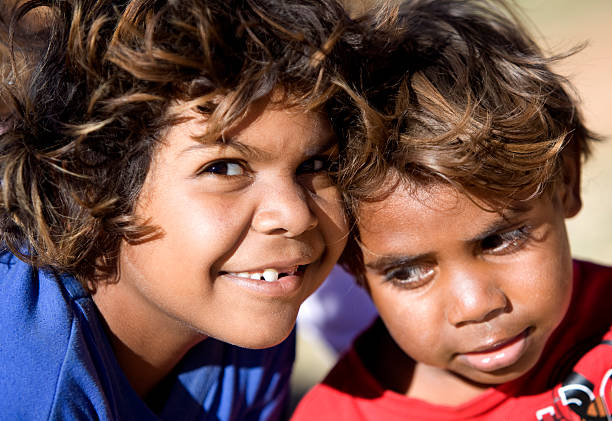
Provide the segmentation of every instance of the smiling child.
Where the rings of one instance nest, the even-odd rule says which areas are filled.
[[[612,396],[612,310],[612,269],[581,261],[572,261],[564,220],[580,211],[580,160],[587,155],[592,136],[584,127],[575,101],[569,96],[566,81],[548,68],[555,58],[545,58],[502,1],[406,1],[399,10],[406,41],[395,62],[401,77],[379,85],[363,115],[376,109],[384,111],[385,132],[372,130],[351,138],[340,177],[357,228],[343,261],[366,288],[378,310],[381,318],[362,334],[329,375],[304,398],[294,414],[294,420],[601,420],[610,419]]]
[[[30,60],[28,70],[3,73],[2,96],[9,106],[6,130],[0,137],[1,210],[0,301],[1,341],[0,419],[280,419],[287,409],[289,376],[294,356],[294,324],[300,304],[326,277],[345,246],[347,227],[339,194],[327,171],[337,152],[336,139],[323,106],[334,90],[327,67],[351,22],[335,1],[216,1],[191,0],[171,1],[50,0],[23,3],[11,24],[43,8],[47,21],[45,50],[22,55]]]

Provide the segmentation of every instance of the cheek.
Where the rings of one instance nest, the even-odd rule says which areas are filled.
[[[344,210],[344,206],[339,193],[335,187],[329,187],[312,196],[310,205],[311,209],[319,221],[319,225],[327,244],[336,248],[343,249],[346,243],[348,234],[348,224]]]
[[[528,303],[529,309],[534,318],[539,318],[543,324],[555,325],[560,322],[568,307],[572,292],[572,261],[569,247],[562,220],[556,226],[556,230],[551,230],[546,238],[542,243],[535,245],[528,255],[528,258],[520,262],[513,271],[516,285],[513,290],[516,295],[522,298],[523,302]]]
[[[174,197],[167,197],[163,202],[150,203],[147,209],[142,209],[141,216],[150,219],[148,223],[157,227],[160,233],[159,237],[144,243],[127,247],[125,252],[133,273],[147,280],[147,284],[172,282],[176,289],[202,288],[211,273],[217,270],[223,258],[236,248],[236,243],[241,237],[243,218],[237,212],[233,212],[234,206],[229,207],[217,200],[199,200]]]
[[[526,278],[528,282],[522,289],[521,293],[526,303],[528,303],[530,311],[535,319],[539,319],[541,324],[553,329],[560,323],[568,308],[572,292],[572,266],[570,257],[551,256],[546,259],[539,259],[528,266],[532,268]]]
[[[382,292],[380,287],[372,291],[372,298],[390,334],[403,351],[414,359],[433,365],[439,365],[438,357],[443,351],[444,342],[442,337],[444,330],[442,312],[431,310],[438,307],[426,300],[409,300],[401,292],[395,291],[391,288],[383,288],[387,290]]]
[[[172,197],[159,204],[150,215],[152,221],[162,229],[167,240],[178,244],[182,244],[186,247],[207,248],[213,248],[225,244],[231,239],[236,240],[245,223],[244,215],[248,214],[250,208],[248,204],[238,198],[222,200],[208,196],[191,192],[187,192],[179,197]]]

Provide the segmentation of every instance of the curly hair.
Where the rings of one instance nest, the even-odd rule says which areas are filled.
[[[551,64],[578,51],[582,46],[557,56],[545,56],[523,26],[516,11],[503,0],[407,0],[399,8],[399,19],[403,40],[394,51],[392,60],[373,63],[372,77],[361,90],[362,94],[352,93],[351,101],[360,111],[351,117],[351,104],[344,106],[345,122],[353,119],[350,130],[344,128],[345,150],[339,178],[352,219],[356,222],[360,202],[383,200],[396,184],[385,182],[391,180],[417,188],[439,182],[448,184],[495,211],[502,209],[513,201],[539,197],[552,189],[562,175],[563,150],[586,157],[589,152],[589,142],[596,137],[585,128],[571,85],[565,78],[551,70]],[[357,242],[359,233],[355,233],[342,259],[349,270],[358,276],[362,270]]]
[[[207,137],[218,137],[222,131],[240,120],[252,102],[282,91],[284,106],[297,105],[312,109],[319,107],[335,92],[334,70],[347,57],[340,53],[359,41],[357,32],[347,35],[352,22],[336,0],[78,0],[33,0],[24,3],[10,14],[8,39],[4,49],[11,52],[11,72],[2,72],[1,97],[9,106],[11,116],[0,139],[0,242],[30,264],[71,274],[92,292],[99,281],[116,276],[117,257],[121,241],[140,242],[156,236],[156,228],[134,217],[133,210],[156,147],[163,138],[164,130],[179,121],[178,108],[195,110],[207,116]],[[21,54],[28,66],[18,65],[18,24],[25,16],[44,7],[46,41],[41,48]]]

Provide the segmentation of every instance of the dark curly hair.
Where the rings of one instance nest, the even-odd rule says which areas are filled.
[[[372,61],[369,80],[345,102],[343,123],[338,128],[346,142],[339,179],[352,220],[357,222],[360,202],[381,200],[394,189],[394,184],[384,183],[390,179],[416,188],[439,182],[448,184],[494,211],[499,211],[514,201],[535,198],[551,191],[562,175],[562,151],[585,157],[589,154],[589,142],[596,137],[585,128],[571,85],[565,78],[551,70],[551,64],[578,51],[581,46],[558,56],[546,56],[532,39],[518,17],[518,12],[502,0],[407,0],[399,6],[397,23],[403,38],[386,61]],[[342,259],[346,267],[359,277],[362,272],[357,230],[355,229]],[[350,112],[351,106],[361,111]]]
[[[178,122],[175,104],[207,114],[207,136],[215,136],[241,119],[252,102],[282,91],[284,106],[298,105],[311,109],[319,107],[335,92],[334,71],[349,57],[345,53],[359,43],[359,31],[336,0],[30,0],[9,12],[4,9],[2,23],[6,29],[1,51],[10,52],[3,60],[0,99],[8,105],[9,117],[0,138],[0,243],[31,264],[71,274],[92,291],[101,279],[111,279],[116,273],[116,260],[121,242],[147,241],[157,230],[133,216],[133,209],[148,170],[156,146],[169,126]],[[43,10],[42,46],[28,49],[19,41],[19,23],[30,13]]]

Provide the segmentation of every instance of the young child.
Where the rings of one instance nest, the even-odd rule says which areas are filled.
[[[328,163],[335,159],[336,139],[321,105],[333,94],[332,75],[325,69],[350,22],[341,6],[332,0],[170,1],[52,0],[25,2],[9,21],[11,25],[41,8],[46,20],[41,30],[48,35],[44,50],[21,55],[29,64],[22,73],[13,56],[11,71],[2,74],[2,97],[9,107],[0,145],[1,202],[0,307],[1,336],[0,419],[280,419],[288,405],[288,380],[294,357],[293,328],[300,303],[318,287],[338,259],[346,241],[346,221],[338,192],[328,174]]]
[[[399,10],[405,34],[403,61],[395,61],[404,76],[398,81],[389,78],[386,91],[379,89],[359,116],[381,110],[387,133],[373,130],[351,138],[341,178],[357,229],[343,260],[368,290],[381,318],[363,333],[321,384],[314,387],[296,409],[293,420],[609,420],[612,408],[612,269],[571,259],[564,220],[580,210],[580,166],[593,136],[585,129],[576,104],[567,91],[566,81],[548,68],[555,59],[545,58],[502,2],[417,0],[404,3]]]

